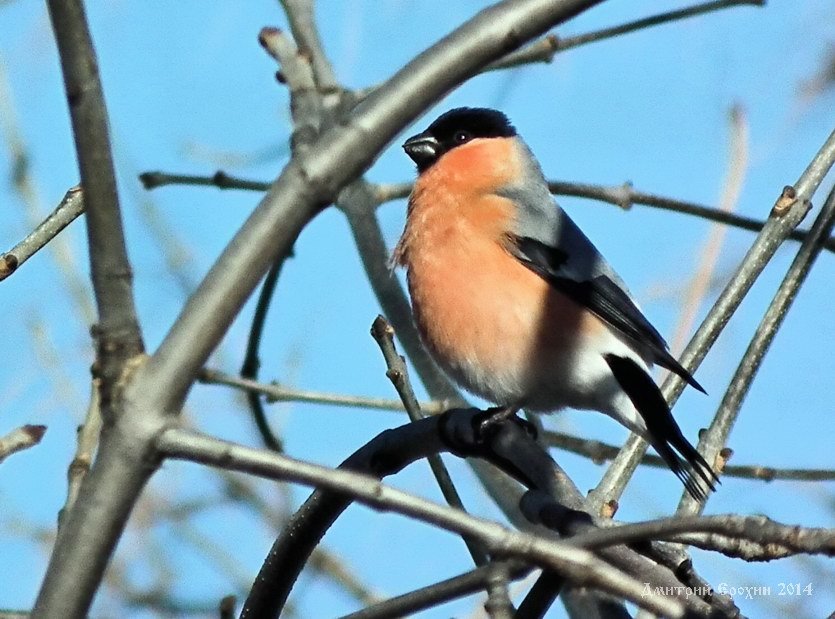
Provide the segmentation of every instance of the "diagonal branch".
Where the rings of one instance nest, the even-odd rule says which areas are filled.
[[[475,569],[468,572],[398,596],[378,603],[372,606],[344,616],[340,619],[387,619],[393,617],[404,617],[420,611],[431,608],[458,598],[484,591],[487,580],[490,575],[493,566],[489,565]],[[510,568],[509,578],[513,580],[524,578],[533,570],[529,566],[514,563]]]
[[[793,187],[787,186],[772,208],[769,219],[749,250],[737,270],[696,332],[680,358],[683,366],[692,372],[699,365],[758,277],[782,243],[808,212],[809,201],[835,162],[835,132],[832,132]],[[633,434],[627,441],[621,452],[598,485],[590,494],[590,499],[600,506],[607,501],[619,498],[628,480],[634,472],[647,448],[647,443]],[[684,383],[675,376],[668,376],[661,389],[672,407],[684,388]]]
[[[550,63],[557,53],[586,44],[600,41],[674,21],[678,21],[703,14],[744,5],[765,6],[765,0],[714,0],[640,19],[624,24],[579,35],[561,37],[551,34],[489,65],[485,70],[500,70],[537,62]]]
[[[758,327],[745,353],[742,358],[710,426],[700,439],[698,448],[709,460],[723,448],[737,419],[742,404],[769,348],[772,341],[793,303],[800,288],[805,281],[814,262],[820,253],[823,240],[829,237],[835,224],[835,189],[833,187],[810,231],[808,238],[803,242]],[[682,497],[678,510],[680,514],[701,513],[705,503]]]
[[[0,437],[0,464],[9,456],[15,453],[29,448],[39,444],[46,431],[46,426],[40,425],[25,425]]]
[[[48,6],[60,57],[71,118],[85,203],[87,231],[93,285],[98,308],[97,347],[97,366],[102,378],[102,411],[109,414],[111,391],[127,360],[144,350],[133,298],[132,274],[126,250],[110,144],[107,115],[93,45],[88,28],[82,0],[48,0]]]
[[[44,246],[74,220],[84,211],[84,203],[80,187],[72,187],[66,194],[54,211],[31,233],[6,253],[0,255],[0,281],[11,275],[27,260]]]
[[[398,354],[394,344],[394,330],[383,317],[378,315],[372,324],[371,333],[381,350],[387,366],[386,374],[396,389],[411,421],[415,422],[424,417],[410,382],[404,357]],[[439,454],[427,455],[428,463],[445,500],[451,506],[462,511],[466,510],[449,473]],[[464,541],[476,566],[485,566],[488,562],[487,554],[481,544],[476,540],[465,536]]]

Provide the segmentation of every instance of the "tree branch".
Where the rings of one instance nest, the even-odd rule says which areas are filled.
[[[340,619],[389,619],[393,617],[404,617],[465,596],[483,592],[492,567],[488,565],[471,571],[389,599],[372,606],[344,616]],[[509,577],[514,580],[524,578],[533,570],[530,566],[515,564],[511,566]]]
[[[59,52],[73,129],[84,199],[93,286],[98,308],[98,324],[95,336],[97,348],[97,367],[102,379],[102,410],[105,415],[110,413],[111,392],[127,360],[141,353],[144,349],[133,299],[132,274],[126,250],[110,144],[107,115],[94,50],[81,0],[48,0],[49,12]]]
[[[835,470],[827,469],[792,469],[771,467],[763,465],[739,465],[725,464],[721,470],[722,476],[756,480],[768,482],[780,480],[815,482],[820,481],[835,481]],[[613,460],[622,451],[620,447],[602,442],[594,439],[586,439],[559,432],[545,431],[540,434],[541,439],[546,445],[586,457],[598,464]],[[658,456],[651,454],[646,454],[640,459],[640,464],[663,469],[668,468],[667,464]]]
[[[13,454],[39,444],[46,431],[46,426],[40,425],[25,425],[12,431],[4,436],[0,436],[0,463]]]
[[[639,523],[594,530],[571,538],[571,542],[589,550],[616,544],[631,543],[644,540],[658,540],[683,541],[685,534],[689,540],[700,540],[696,545],[702,549],[718,551],[730,556],[752,560],[764,561],[801,554],[835,556],[835,530],[782,524],[763,516],[741,516],[728,514],[709,516],[677,516]]]
[[[684,608],[681,602],[673,598],[642,595],[644,588],[640,583],[587,552],[572,547],[567,543],[516,531],[490,521],[463,513],[459,510],[433,503],[387,486],[372,477],[343,470],[333,470],[276,454],[253,449],[185,430],[170,428],[160,435],[157,444],[162,454],[167,457],[197,462],[225,469],[246,472],[265,478],[288,481],[324,488],[354,497],[358,501],[374,509],[397,512],[454,532],[481,540],[490,550],[507,556],[523,558],[554,569],[578,584],[599,588],[629,600],[641,607],[665,616],[680,617],[684,615]]]
[[[293,36],[298,45],[300,54],[309,58],[312,67],[316,85],[320,92],[326,93],[338,90],[339,85],[330,63],[325,55],[315,22],[313,4],[311,0],[280,0],[288,18]]]
[[[148,171],[140,174],[139,179],[145,189],[149,190],[168,185],[207,186],[211,186],[220,189],[235,189],[266,192],[270,187],[270,182],[248,180],[228,174],[223,171],[219,170],[210,176],[198,175],[172,174],[160,171]]]
[[[75,455],[69,466],[67,474],[68,481],[67,496],[64,506],[59,513],[58,522],[60,527],[65,516],[73,507],[78,497],[80,486],[90,469],[96,447],[99,441],[102,424],[99,393],[100,393],[100,379],[94,378],[92,382],[90,399],[84,423],[77,430],[77,445]]]
[[[268,402],[282,402],[286,401],[311,403],[350,407],[404,412],[405,408],[401,400],[386,398],[376,398],[306,390],[288,387],[277,383],[263,383],[228,374],[209,368],[204,368],[198,378],[199,382],[207,384],[215,384],[233,387],[245,391],[265,395]],[[431,414],[438,414],[452,407],[448,402],[435,400],[418,404],[422,410]]]
[[[823,240],[829,237],[835,225],[835,188],[832,189],[816,219],[807,238],[802,244],[760,323],[745,353],[742,358],[710,426],[700,438],[699,449],[710,461],[725,445],[738,416],[741,406],[760,367],[773,339],[792,305],[800,288],[805,281],[814,262],[820,253]],[[692,500],[685,496],[681,500],[677,513],[702,513],[704,502]]]
[[[705,2],[681,9],[667,12],[633,21],[628,23],[583,34],[566,37],[561,37],[551,34],[519,50],[508,55],[486,67],[485,71],[500,70],[533,63],[551,63],[556,54],[569,49],[674,21],[678,21],[711,12],[743,5],[765,6],[765,0],[717,0],[709,2]]]
[[[547,183],[552,194],[590,199],[614,205],[626,210],[630,209],[636,204],[690,215],[745,230],[758,232],[764,227],[765,221],[740,215],[692,202],[684,201],[637,190],[629,182],[610,186],[552,180]],[[379,184],[374,189],[379,203],[406,198],[411,194],[412,183]],[[789,239],[803,241],[808,235],[808,230],[793,229],[788,236]],[[835,237],[828,237],[823,244],[827,250],[835,252]]]
[[[77,186],[68,190],[56,209],[30,234],[6,253],[0,255],[0,282],[16,271],[21,265],[44,246],[74,220],[84,211],[84,205],[81,188]]]
[[[380,348],[387,366],[386,374],[394,386],[411,421],[415,422],[424,417],[409,380],[405,359],[397,353],[394,343],[394,330],[382,316],[377,316],[372,325],[371,334]],[[450,506],[465,512],[466,510],[449,473],[439,454],[429,454],[427,458],[429,465],[444,498]],[[467,536],[464,541],[476,566],[484,566],[488,564],[488,558],[484,548],[477,540]]]
[[[772,209],[768,220],[738,268],[680,357],[681,364],[692,372],[701,362],[753,284],[779,247],[808,212],[810,199],[835,161],[835,132],[833,132],[815,156],[794,187],[786,187]],[[647,449],[647,444],[637,436],[632,435],[599,484],[590,494],[590,498],[598,507],[611,500],[617,500]],[[684,382],[671,374],[663,383],[662,390],[669,404],[673,406],[684,387]]]
[[[618,185],[602,185],[551,180],[547,183],[552,194],[590,199],[614,205],[626,210],[630,209],[635,205],[647,206],[693,216],[745,230],[757,232],[765,225],[765,221],[725,211],[704,205],[637,190],[628,182]],[[258,191],[268,191],[270,183],[245,179],[219,171],[211,176],[171,174],[158,171],[144,173],[139,176],[147,190],[171,184],[213,186],[222,189],[236,189]],[[378,204],[406,198],[410,195],[413,183],[398,183],[371,185],[374,201]],[[787,238],[801,242],[808,236],[809,230],[793,229]],[[824,240],[823,246],[827,251],[835,252],[835,236]]]

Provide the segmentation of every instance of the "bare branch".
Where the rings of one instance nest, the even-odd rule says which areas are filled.
[[[561,37],[551,34],[487,66],[486,71],[505,69],[538,62],[550,63],[557,53],[576,47],[674,21],[678,21],[711,12],[743,5],[765,6],[765,0],[718,0],[702,3],[681,9],[667,12],[626,23],[621,25],[570,37]]]
[[[73,129],[85,206],[87,230],[93,284],[98,310],[98,323],[96,335],[98,369],[102,378],[102,407],[105,414],[109,413],[111,391],[126,361],[144,350],[133,298],[132,274],[126,250],[110,144],[107,115],[93,45],[88,28],[82,0],[48,0],[48,7],[59,52]]]
[[[78,428],[76,452],[67,472],[68,481],[67,498],[64,506],[59,513],[58,522],[60,527],[65,515],[72,509],[77,499],[81,484],[89,471],[99,439],[102,424],[99,393],[100,379],[94,377],[92,381],[90,399],[84,423]]]
[[[302,402],[371,409],[404,412],[405,408],[401,400],[386,398],[376,398],[298,389],[285,386],[278,383],[263,383],[233,375],[227,374],[213,369],[205,368],[197,379],[200,383],[225,385],[246,391],[265,395],[268,402],[281,402],[285,401]],[[418,404],[422,409],[431,414],[438,414],[451,407],[447,401],[430,401]]]
[[[714,515],[710,516],[678,516],[634,524],[629,524],[591,531],[571,538],[571,542],[585,548],[592,549],[644,540],[659,540],[682,541],[685,534],[692,540],[701,540],[697,544],[700,548],[719,551],[729,556],[761,561],[801,554],[818,554],[835,557],[835,529],[813,528],[782,524],[762,516]],[[697,536],[691,534],[711,534]]]
[[[149,190],[168,185],[212,186],[221,189],[237,189],[255,191],[268,191],[271,183],[260,181],[255,181],[239,178],[219,170],[211,176],[195,175],[173,174],[160,171],[150,171],[140,174],[139,178],[144,188]]]
[[[34,229],[41,225],[46,216],[32,172],[31,160],[24,143],[17,121],[11,88],[6,79],[2,59],[0,59],[0,127],[5,135],[13,168],[12,175],[14,189],[26,208],[29,225]],[[49,243],[50,252],[61,275],[61,280],[74,304],[84,325],[94,324],[96,311],[92,301],[91,291],[87,275],[79,272],[71,245],[66,239],[59,236]]]
[[[387,486],[372,477],[343,470],[333,470],[276,454],[253,449],[172,427],[159,436],[157,444],[162,454],[170,458],[189,460],[229,470],[238,470],[262,477],[312,485],[344,493],[375,509],[394,511],[454,532],[481,540],[490,550],[508,556],[528,559],[551,568],[578,584],[599,588],[629,600],[641,607],[665,616],[680,617],[684,615],[684,607],[678,599],[643,595],[645,589],[640,583],[587,552],[572,547],[567,543],[512,530],[493,522],[463,513],[459,510],[433,503]]]
[[[700,437],[699,448],[709,459],[723,448],[738,417],[739,411],[774,337],[782,324],[821,249],[822,240],[829,237],[835,225],[835,189],[833,187],[810,231],[809,237],[803,242],[760,323],[745,353],[742,358],[710,426]],[[704,507],[704,503],[682,497],[677,513],[700,513]]]
[[[490,576],[492,566],[488,565],[454,577],[381,602],[371,607],[344,616],[340,619],[388,619],[392,617],[403,617],[464,596],[484,591],[486,581]],[[524,578],[533,568],[516,564],[511,566],[509,578],[514,579]]]
[[[699,310],[710,289],[710,285],[727,231],[727,229],[715,223],[710,228],[707,239],[700,253],[698,264],[680,303],[681,312],[669,344],[672,355],[677,355],[686,343],[688,336],[691,332]],[[725,180],[719,204],[719,211],[730,214],[737,206],[748,164],[748,127],[744,109],[739,105],[733,105],[729,115],[729,155]]]
[[[40,425],[25,425],[12,431],[4,436],[0,436],[0,463],[2,463],[8,456],[39,444],[46,431],[46,426]]]
[[[322,106],[314,81],[313,71],[309,58],[303,54],[283,32],[276,28],[263,28],[259,35],[259,41],[266,51],[281,64],[282,69],[278,77],[287,84],[290,90],[293,125],[293,133],[291,139],[291,152],[296,153],[310,146],[319,135],[322,124]]]
[[[316,84],[320,92],[326,93],[338,90],[339,86],[331,65],[326,56],[315,24],[313,4],[312,0],[280,0],[288,18],[293,36],[298,45],[300,55],[308,57],[312,66]]]
[[[786,187],[772,209],[769,219],[749,250],[737,270],[696,332],[680,358],[683,366],[692,372],[701,362],[751,287],[782,243],[808,212],[810,199],[835,161],[835,132],[833,132],[815,156],[794,187]],[[647,444],[634,434],[627,441],[623,449],[598,485],[590,494],[590,499],[599,506],[610,500],[617,500],[647,449]],[[673,376],[668,376],[661,389],[672,407],[684,388],[684,382]]]
[[[416,421],[424,417],[413,390],[409,379],[408,372],[404,358],[398,354],[394,344],[394,330],[391,326],[382,316],[378,316],[374,321],[371,328],[371,334],[379,346],[387,365],[386,375],[391,381],[398,393],[411,421]],[[445,499],[450,506],[466,512],[466,510],[449,473],[439,454],[432,454],[427,457],[432,472]],[[484,548],[477,540],[470,537],[464,537],[464,541],[476,565],[483,566],[488,564],[488,558]]]
[[[547,182],[551,193],[558,195],[585,198],[607,203],[628,210],[635,204],[690,215],[745,230],[757,232],[765,225],[765,221],[725,211],[721,209],[637,190],[628,182],[612,186],[551,180]],[[171,174],[157,171],[144,173],[139,176],[147,190],[171,184],[182,185],[213,186],[222,189],[236,189],[258,191],[268,191],[270,183],[243,179],[218,170],[213,176]],[[373,184],[374,201],[379,204],[406,198],[410,195],[413,183]],[[788,239],[801,241],[807,237],[809,230],[795,229],[789,233]],[[835,252],[835,236],[825,239],[823,247],[829,251]]]
[[[0,256],[0,281],[12,274],[27,260],[44,246],[84,211],[84,204],[80,187],[74,187],[69,190],[56,208],[35,230],[14,247]]]
[[[827,481],[835,481],[835,470],[829,469],[802,469],[778,468],[761,465],[737,465],[725,464],[721,470],[722,476],[742,478],[769,482],[779,480],[804,481],[808,482]],[[550,431],[545,431],[539,434],[545,444],[586,457],[599,464],[612,460],[622,451],[620,447],[602,442],[594,439],[585,439],[563,433]],[[651,454],[646,454],[640,459],[640,464],[663,469],[668,468],[666,463],[658,456]]]
[[[265,277],[259,293],[248,337],[246,350],[240,371],[240,378],[234,377],[233,379],[256,382],[261,364],[259,354],[260,345],[269,309],[273,299],[286,256],[282,255],[276,259]],[[247,389],[246,393],[250,409],[257,428],[264,444],[268,448],[275,451],[283,451],[283,445],[281,440],[274,432],[269,423],[260,393],[254,389]],[[198,380],[203,380],[206,374],[205,368]]]

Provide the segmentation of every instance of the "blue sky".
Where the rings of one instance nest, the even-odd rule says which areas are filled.
[[[719,200],[728,159],[729,109],[738,103],[748,121],[750,162],[736,212],[762,219],[785,184],[793,183],[832,129],[835,93],[804,96],[804,86],[819,72],[832,43],[833,2],[811,0],[801,3],[774,1],[764,8],[741,7],[567,51],[553,63],[476,77],[453,93],[415,125],[422,128],[439,112],[458,105],[494,105],[509,114],[551,178],[605,184],[632,181],[638,189],[709,204]],[[175,318],[190,284],[199,280],[257,202],[258,194],[181,186],[144,193],[136,174],[151,169],[208,175],[217,169],[270,181],[283,167],[289,128],[286,91],[273,80],[274,64],[257,45],[257,32],[265,25],[287,26],[277,2],[177,2],[90,2],[89,13],[107,98],[137,301],[148,349],[153,351]],[[0,434],[26,422],[50,426],[42,444],[3,463],[0,478],[0,583],[0,608],[30,606],[45,565],[47,547],[32,537],[52,529],[65,495],[67,469],[88,397],[89,333],[51,252],[43,251],[0,285],[7,324],[0,353],[6,369],[0,379]],[[310,389],[392,397],[383,362],[367,330],[378,311],[342,214],[329,209],[305,229],[281,278],[262,351],[262,376]],[[831,383],[834,334],[830,322],[835,257],[824,251],[763,365],[731,437],[735,463],[790,467],[834,467]],[[166,464],[156,476],[117,555],[132,562],[126,578],[147,585],[154,559],[148,548],[171,548],[174,592],[182,599],[213,600],[233,591],[255,573],[276,531],[243,507],[221,504],[218,476],[195,465]],[[5,250],[31,230],[27,204],[11,183],[10,137],[20,140],[27,153],[36,201],[44,215],[78,179],[61,78],[45,8],[40,2],[0,1],[0,128],[0,243]],[[561,197],[560,202],[617,268],[661,333],[671,337],[681,312],[679,292],[693,272],[710,224],[638,206],[627,212],[593,202]],[[404,0],[322,0],[316,4],[323,40],[339,77],[350,88],[375,84],[476,11],[483,3]],[[374,590],[391,595],[468,569],[467,555],[458,539],[397,517],[354,508],[325,539]],[[333,466],[381,430],[405,420],[394,413],[284,403],[268,407],[293,456]],[[791,245],[782,248],[696,374],[711,396],[687,392],[674,411],[688,437],[707,425],[745,347],[795,251]],[[706,512],[763,513],[783,522],[833,526],[833,485],[726,480]],[[709,582],[773,587],[782,582],[812,583],[814,592],[793,611],[819,617],[835,604],[832,563],[798,558],[757,566],[695,551],[696,566]],[[197,386],[188,401],[188,418],[198,429],[256,446],[259,440],[240,398],[218,387]],[[674,509],[681,487],[667,471],[641,470],[625,495],[618,516],[628,521],[662,515]],[[356,606],[320,577],[306,577],[296,600],[302,616],[335,616]],[[607,2],[558,32],[572,35],[659,11],[658,2]],[[622,429],[598,415],[570,412],[545,420],[552,427],[616,443],[626,438]],[[233,371],[241,361],[252,313],[251,301],[224,341],[211,365]],[[188,529],[171,520],[149,527],[148,520],[168,503],[215,496],[219,505],[197,515]],[[395,143],[367,174],[375,183],[410,180],[414,168]],[[753,239],[750,233],[730,230],[716,272],[726,279]],[[447,458],[474,513],[499,516],[474,485],[467,466]],[[582,489],[594,486],[604,469],[574,455],[554,453]],[[422,462],[390,481],[399,487],[441,500]],[[403,201],[382,206],[379,212],[387,244],[393,248],[404,223]],[[164,241],[183,247],[182,280],[172,276],[149,217],[162,221]],[[82,278],[88,273],[82,224],[78,221],[62,234]],[[781,617],[786,596],[738,601],[744,614]],[[105,592],[94,609],[95,616],[154,616],[120,606]],[[230,566],[194,548],[194,532],[213,536]],[[269,503],[279,505],[285,496],[272,484],[257,481],[254,486]],[[466,615],[474,606],[472,599],[424,616]],[[815,202],[819,206],[833,181],[829,176]],[[289,498],[297,504],[308,492],[297,487]]]

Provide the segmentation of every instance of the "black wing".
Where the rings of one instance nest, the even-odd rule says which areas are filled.
[[[626,292],[606,274],[598,274],[586,280],[578,280],[570,276],[568,268],[569,256],[563,251],[532,238],[516,236],[512,240],[510,251],[528,268],[542,277],[558,290],[579,304],[587,308],[604,321],[651,352],[656,363],[678,375],[695,388],[704,393],[704,389],[693,377],[669,352],[665,340],[644,316]]]

